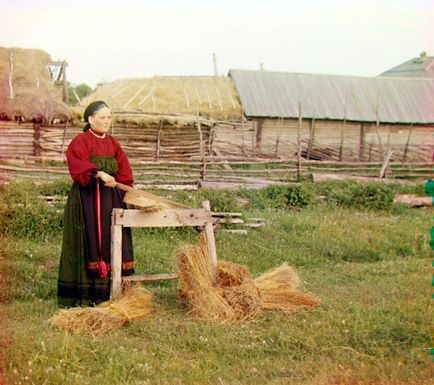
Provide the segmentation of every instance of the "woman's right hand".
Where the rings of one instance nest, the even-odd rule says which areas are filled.
[[[114,177],[102,171],[98,171],[96,175],[96,177],[101,179],[105,184],[105,186],[110,187],[115,187],[116,185],[116,181]]]

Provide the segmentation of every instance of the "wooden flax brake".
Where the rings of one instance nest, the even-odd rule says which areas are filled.
[[[122,227],[164,227],[203,226],[207,240],[208,249],[214,274],[216,274],[217,257],[213,227],[213,221],[209,201],[202,201],[202,208],[190,208],[151,194],[117,183],[117,187],[127,192],[126,197],[130,192],[132,193],[126,202],[140,207],[140,210],[134,209],[113,209],[111,220],[111,290],[110,295],[111,299],[116,299],[122,294],[122,281],[135,281],[133,282],[173,279],[177,279],[177,274],[173,273],[146,275],[137,275],[126,277],[121,277],[122,249]]]
[[[153,194],[140,190],[134,188],[117,182],[116,187],[126,193],[124,197],[124,202],[131,204],[140,208],[145,211],[158,211],[162,209],[175,208],[188,208],[188,207],[169,200],[163,198]]]

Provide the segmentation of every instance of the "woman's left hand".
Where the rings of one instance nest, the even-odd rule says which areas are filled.
[[[99,178],[104,181],[106,187],[115,187],[116,185],[116,181],[114,177],[102,171],[97,171],[99,172],[95,175]]]

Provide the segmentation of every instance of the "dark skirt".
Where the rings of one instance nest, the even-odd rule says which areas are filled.
[[[92,179],[86,187],[74,183],[69,194],[64,214],[63,242],[59,268],[58,285],[58,303],[62,306],[86,306],[99,303],[110,298],[110,253],[111,231],[111,212],[113,208],[126,208],[123,202],[123,194],[119,189],[106,187],[99,179]],[[122,247],[122,276],[134,274],[132,237],[130,228],[123,228]],[[99,245],[95,198],[96,200],[96,183],[99,183],[101,207],[102,246],[100,251]],[[106,278],[99,278],[98,261],[99,257],[105,262],[109,273]]]

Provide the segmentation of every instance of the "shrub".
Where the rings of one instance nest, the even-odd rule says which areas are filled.
[[[2,234],[7,234],[22,237],[40,238],[40,237],[56,235],[61,231],[62,225],[63,211],[55,208],[51,206],[46,202],[38,198],[39,192],[33,183],[23,182],[16,182],[11,184],[0,186],[0,202],[4,202],[0,207],[0,230]]]
[[[341,206],[380,210],[390,210],[393,206],[393,201],[395,193],[393,188],[382,183],[369,183],[365,184],[359,183],[352,183],[341,188],[337,188],[329,192],[328,198],[329,202]]]
[[[200,207],[203,200],[209,200],[210,202],[211,210],[216,212],[218,211],[223,212],[227,212],[236,211],[238,208],[236,197],[236,193],[234,191],[226,190],[219,190],[203,189],[199,189],[194,195],[194,207]]]
[[[309,183],[304,184],[272,185],[260,190],[240,190],[238,195],[251,199],[252,203],[252,207],[260,209],[272,208],[279,209],[294,207],[303,208],[313,203],[315,197],[314,192]]]
[[[38,190],[41,195],[45,195],[50,196],[52,195],[67,196],[71,188],[73,182],[72,182],[71,178],[61,178],[63,179],[59,179],[52,182],[46,183],[43,184],[38,186]]]

